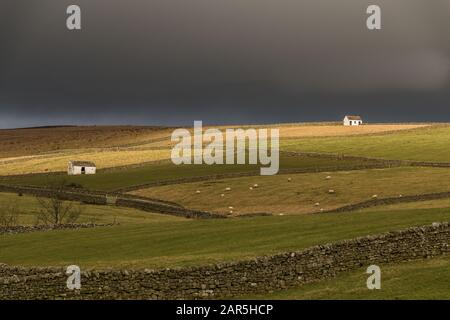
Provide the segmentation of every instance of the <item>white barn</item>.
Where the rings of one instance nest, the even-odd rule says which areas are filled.
[[[362,118],[359,116],[346,115],[344,119],[343,120],[343,125],[346,126],[357,126],[362,125]]]
[[[69,161],[68,168],[68,175],[72,175],[91,174],[95,174],[96,172],[96,166],[93,162],[85,161]]]

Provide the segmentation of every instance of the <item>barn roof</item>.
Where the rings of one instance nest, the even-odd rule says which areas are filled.
[[[95,163],[88,161],[70,161],[70,162],[73,166],[90,167],[96,167]]]
[[[347,118],[350,120],[362,120],[360,116],[354,115],[346,115],[346,119]]]

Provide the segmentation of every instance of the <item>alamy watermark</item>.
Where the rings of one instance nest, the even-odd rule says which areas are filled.
[[[371,274],[368,278],[366,284],[368,289],[371,290],[377,289],[377,290],[381,289],[381,270],[379,266],[375,265],[372,265],[367,268],[366,272],[367,274]]]
[[[366,21],[366,25],[369,30],[381,30],[381,8],[377,5],[371,5],[367,8],[366,13],[370,15],[369,16]]]
[[[66,25],[67,29],[72,31],[81,30],[81,7],[77,5],[71,4],[73,5],[68,6],[66,12],[68,16],[66,20]],[[370,15],[366,20],[367,29],[372,30],[381,30],[381,10],[380,6],[376,5],[369,5],[366,10],[366,14]]]
[[[173,163],[177,165],[186,164],[205,164],[209,165],[216,164],[261,164],[260,175],[274,175],[278,173],[279,169],[279,129],[270,129],[270,136],[268,129],[256,129],[250,128],[244,129],[240,128],[226,129],[222,131],[216,128],[210,128],[203,131],[202,121],[194,121],[193,136],[188,129],[176,129],[172,134],[171,141],[178,143],[172,148],[171,158]]]
[[[66,275],[68,275],[67,282],[66,280],[66,285],[69,290],[80,290],[81,288],[81,272],[80,267],[75,265],[72,265],[67,267],[66,271]]]
[[[68,30],[81,30],[81,8],[77,5],[69,5],[71,6],[67,7],[66,14],[67,12],[68,16],[66,20],[66,26]]]

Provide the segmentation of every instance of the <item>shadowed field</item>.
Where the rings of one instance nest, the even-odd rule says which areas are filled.
[[[121,126],[62,126],[60,127],[51,127],[16,129],[8,129],[0,130],[0,143],[2,147],[0,151],[0,158],[14,157],[40,154],[48,152],[69,149],[101,148],[123,146],[146,143],[163,138],[169,137],[173,129],[161,127]]]

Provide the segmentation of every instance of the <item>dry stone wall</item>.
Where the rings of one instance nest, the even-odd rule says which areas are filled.
[[[401,203],[407,203],[414,202],[435,200],[444,199],[450,198],[450,191],[435,193],[412,195],[402,196],[383,198],[377,198],[357,203],[344,206],[334,209],[326,211],[325,212],[331,213],[346,212],[350,212],[354,211],[373,207],[378,206],[389,205]]]
[[[368,266],[372,264],[399,263],[417,259],[429,258],[450,253],[450,223],[434,223],[433,225],[408,229],[374,236],[370,236],[318,246],[295,252],[288,252],[251,260],[197,267],[156,270],[132,270],[82,271],[81,280],[81,291],[69,291],[66,287],[67,276],[64,268],[29,268],[0,265],[0,299],[199,299],[232,297],[256,293],[260,294],[297,286],[307,283],[334,277],[342,272]]]
[[[81,224],[69,224],[47,225],[40,225],[20,226],[22,225],[14,226],[0,226],[0,235],[5,234],[15,234],[24,233],[37,232],[57,230],[68,230],[81,229],[98,227],[109,226],[113,226],[113,224],[102,224],[86,223]]]

